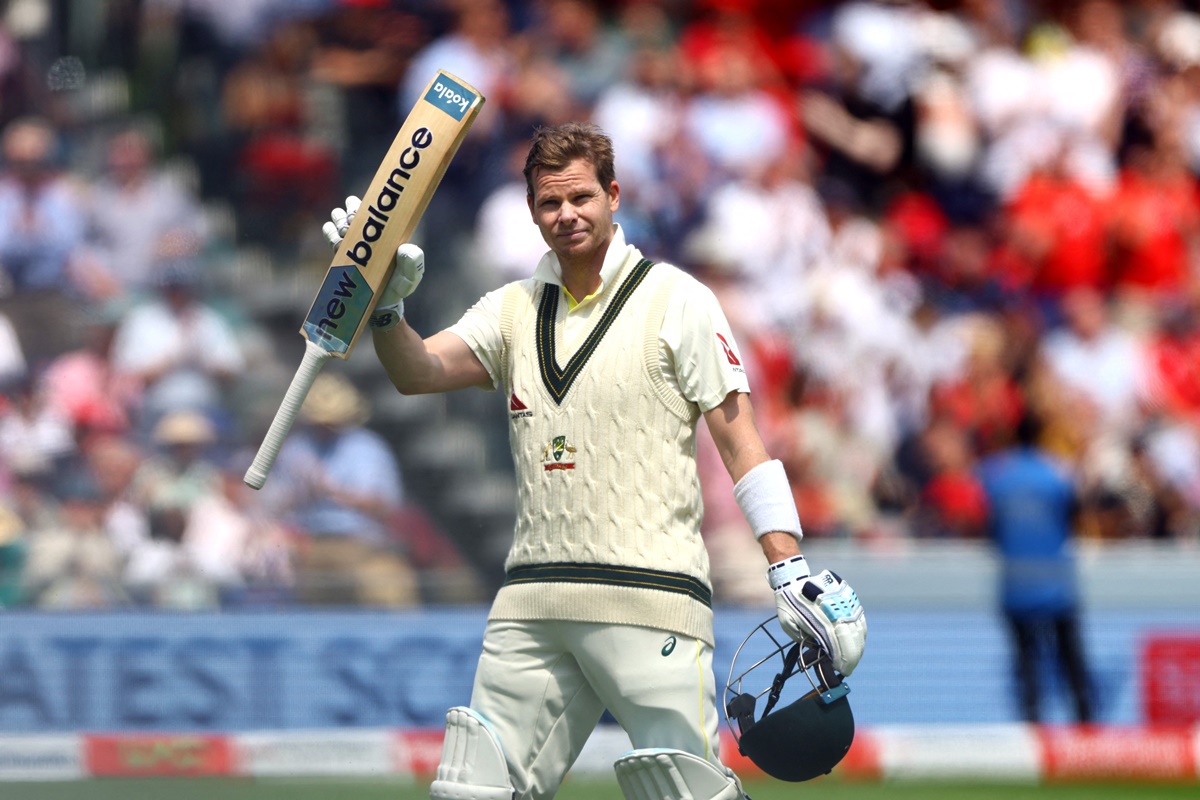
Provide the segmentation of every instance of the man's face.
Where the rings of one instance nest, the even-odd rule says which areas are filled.
[[[591,162],[577,158],[561,171],[536,170],[533,177],[534,196],[529,201],[531,212],[545,242],[564,264],[587,261],[605,248],[614,234],[613,215],[619,205],[619,187],[614,180],[609,187],[601,187]]]

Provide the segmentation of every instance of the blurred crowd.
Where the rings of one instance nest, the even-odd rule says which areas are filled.
[[[362,192],[402,120],[439,67],[476,86],[488,99],[418,232],[431,272],[409,315],[423,332],[454,320],[470,301],[452,288],[487,289],[530,274],[544,247],[528,216],[520,168],[533,126],[586,117],[613,136],[625,234],[649,256],[690,270],[718,293],[738,339],[767,445],[786,463],[807,537],[871,542],[897,538],[970,539],[984,537],[989,503],[977,464],[1014,443],[1021,420],[1038,418],[1041,446],[1060,461],[1080,493],[1079,534],[1098,540],[1200,541],[1200,11],[1194,1],[1043,0],[693,0],[8,0],[0,21],[0,607],[87,608],[138,606],[191,609],[300,602],[397,606],[482,599],[466,533],[441,530],[421,498],[407,493],[395,442],[372,428],[371,396],[342,374],[322,376],[262,493],[240,481],[295,363],[271,344],[280,325],[292,337],[329,256],[319,225],[347,194]],[[706,527],[717,581],[752,543],[710,442],[701,435]],[[229,281],[230,265],[252,248],[276,264],[315,264],[302,307],[271,308],[269,286]]]

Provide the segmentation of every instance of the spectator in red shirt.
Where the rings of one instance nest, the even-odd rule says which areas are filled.
[[[934,421],[922,434],[921,451],[932,473],[920,491],[917,518],[913,532],[923,537],[974,538],[982,536],[987,521],[988,507],[986,494],[975,472],[975,460],[969,436],[963,428],[948,419]]]
[[[1008,244],[1029,264],[1031,279],[1030,289],[1044,299],[1055,301],[1068,290],[1080,286],[1103,287],[1107,285],[1106,244],[1106,205],[1105,200],[1069,173],[1066,162],[1067,149],[1064,144],[1056,158],[1051,160],[1046,168],[1034,171],[1014,196],[1006,210],[1008,218]]]
[[[1159,330],[1152,336],[1148,344],[1148,365],[1150,393],[1153,401],[1172,415],[1179,416],[1200,424],[1200,297],[1189,307],[1183,304],[1163,314]]]
[[[1122,172],[1113,198],[1111,227],[1114,282],[1117,288],[1159,296],[1176,294],[1187,279],[1189,250],[1200,244],[1200,187],[1195,176],[1189,171],[1182,148],[1160,138],[1151,144],[1133,148]]]
[[[707,65],[731,52],[743,52],[751,61],[756,83],[768,89],[781,89],[784,82],[784,76],[776,41],[764,28],[763,22],[769,23],[776,35],[790,28],[790,20],[778,18],[769,4],[758,0],[700,0],[692,17],[683,27],[678,38],[680,52],[686,67],[694,75],[705,70]]]
[[[943,417],[953,421],[970,433],[976,450],[989,451],[999,442],[1006,441],[1019,420],[1024,408],[1024,399],[1011,371],[1013,367],[1007,360],[1013,356],[1013,342],[1001,323],[987,317],[980,317],[974,324],[966,368],[959,378],[937,382],[930,391],[930,413],[932,417]]]

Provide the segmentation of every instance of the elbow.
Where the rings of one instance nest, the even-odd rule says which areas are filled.
[[[422,372],[407,372],[391,371],[389,375],[390,380],[395,389],[402,395],[409,396],[429,394],[443,391],[436,373]]]
[[[413,396],[427,393],[426,389],[422,388],[420,384],[414,381],[392,378],[392,384],[401,395],[408,396]]]

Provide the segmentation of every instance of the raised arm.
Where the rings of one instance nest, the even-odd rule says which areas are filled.
[[[388,283],[384,288],[369,320],[376,352],[393,385],[403,394],[437,393],[476,386],[491,388],[490,374],[465,341],[455,334],[443,331],[424,339],[404,320],[404,302],[418,287],[424,275],[424,252],[413,243],[404,243],[397,250],[394,269]],[[357,197],[349,196],[344,208],[333,208],[330,221],[323,224],[322,233],[331,246],[337,247],[361,203]]]

